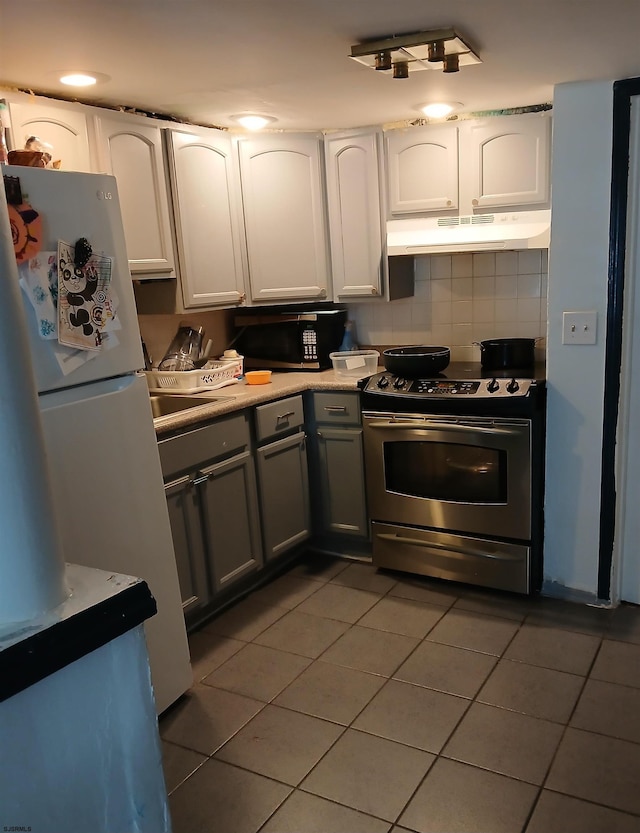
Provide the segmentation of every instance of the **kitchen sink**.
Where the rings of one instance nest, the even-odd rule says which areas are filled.
[[[170,394],[150,394],[151,408],[154,419],[167,416],[200,406],[232,398],[228,396],[193,396]]]

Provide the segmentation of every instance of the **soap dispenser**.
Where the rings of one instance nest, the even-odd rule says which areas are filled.
[[[347,352],[359,349],[354,339],[354,330],[353,326],[354,322],[348,319],[345,324],[345,331],[339,350],[342,352]]]

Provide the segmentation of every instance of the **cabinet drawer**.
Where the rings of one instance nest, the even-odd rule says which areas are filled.
[[[359,426],[361,422],[358,393],[332,392],[313,394],[313,408],[315,423],[349,425]]]
[[[296,395],[285,399],[256,407],[255,411],[256,421],[256,435],[259,442],[278,436],[304,425],[303,399],[301,395]]]
[[[245,412],[217,420],[213,423],[197,428],[174,437],[159,441],[158,445],[162,471],[165,478],[179,472],[197,469],[215,459],[230,456],[248,447],[250,443],[250,436],[247,418]]]

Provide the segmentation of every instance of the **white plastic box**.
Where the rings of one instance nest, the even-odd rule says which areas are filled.
[[[374,350],[352,350],[354,351],[336,352],[330,353],[334,372],[336,376],[344,378],[357,379],[372,375],[376,372],[378,364],[379,352]]]

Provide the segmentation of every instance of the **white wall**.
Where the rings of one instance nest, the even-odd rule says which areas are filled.
[[[553,118],[552,227],[549,263],[548,312],[548,366],[547,456],[545,518],[544,590],[551,592],[567,587],[595,597],[597,589],[602,423],[604,374],[612,137],[612,82],[564,84],[555,88]],[[566,310],[595,310],[598,314],[597,344],[592,346],[562,345],[562,313]]]

